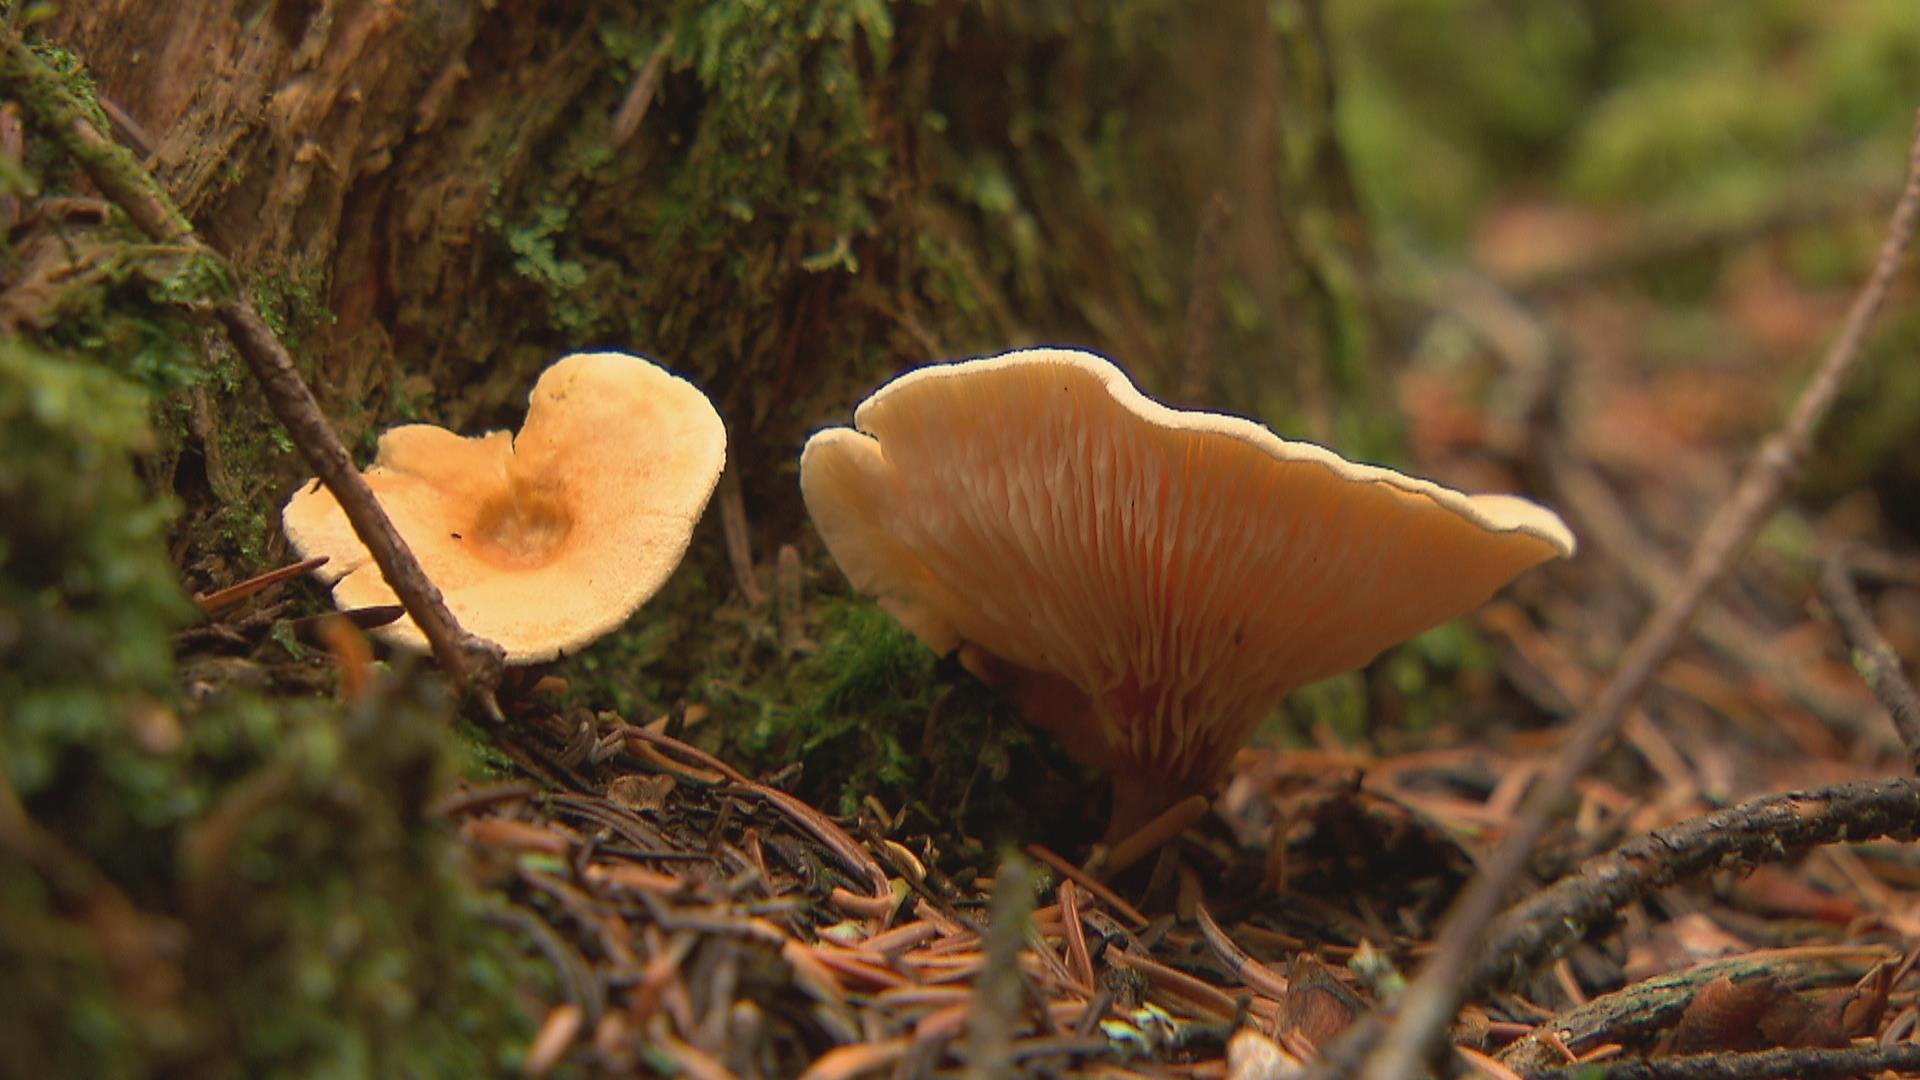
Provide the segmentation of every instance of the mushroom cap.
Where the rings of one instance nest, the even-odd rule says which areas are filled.
[[[527,416],[517,437],[501,430],[469,439],[432,425],[405,425],[383,433],[365,479],[463,628],[502,646],[508,663],[534,663],[571,652],[618,626],[661,587],[681,560],[724,464],[725,434],[719,415],[698,388],[644,358],[612,352],[569,355],[549,367],[533,387]],[[335,603],[345,609],[399,602],[331,493],[314,480],[295,493],[283,511],[283,528],[297,552],[330,557],[315,573],[334,584]],[[409,617],[375,631],[393,645],[424,652],[428,642]]]
[[[816,432],[801,455],[805,503],[830,552],[851,580],[936,652],[954,650],[992,681],[1009,682],[1029,719],[1056,733],[1073,756],[1114,771],[1117,808],[1135,793],[1160,806],[1214,783],[1262,716],[1298,686],[1364,665],[1384,648],[1473,609],[1520,571],[1575,549],[1571,532],[1554,513],[1516,496],[1464,494],[1386,469],[1349,462],[1321,446],[1285,440],[1248,419],[1168,408],[1145,396],[1109,361],[1082,351],[1037,349],[917,369],[892,381],[856,409],[855,426]]]

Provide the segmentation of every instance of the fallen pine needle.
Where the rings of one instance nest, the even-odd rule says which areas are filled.
[[[579,1033],[583,1018],[581,1009],[570,1003],[561,1003],[551,1009],[531,1045],[523,1064],[523,1071],[527,1076],[540,1077],[552,1070]]]

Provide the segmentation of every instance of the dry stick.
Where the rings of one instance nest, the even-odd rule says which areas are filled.
[[[1289,981],[1243,950],[1212,917],[1202,902],[1195,907],[1195,917],[1204,939],[1212,949],[1217,959],[1243,984],[1256,991],[1282,1001],[1287,1000],[1290,990]]]
[[[1819,581],[1821,595],[1852,647],[1854,667],[1888,712],[1909,754],[1910,764],[1920,773],[1920,697],[1903,673],[1900,660],[1877,629],[1855,587],[1852,570],[1844,553],[1836,551],[1823,560]]]
[[[1112,847],[1098,866],[1088,863],[1087,872],[1105,880],[1111,880],[1142,859],[1175,840],[1190,827],[1200,821],[1208,811],[1210,804],[1206,797],[1196,794],[1185,799],[1166,810]]]
[[[194,600],[204,617],[214,617],[275,585],[313,570],[327,562],[327,556],[316,556],[309,559],[279,567],[235,584],[211,592],[195,595]]]
[[[1836,1080],[1877,1075],[1889,1070],[1908,1072],[1920,1069],[1920,1044],[1904,1043],[1837,1049],[1772,1050],[1748,1053],[1718,1053],[1680,1056],[1637,1061],[1595,1063],[1524,1073],[1526,1080],[1775,1080]]]
[[[1585,863],[1574,873],[1503,912],[1493,927],[1482,959],[1459,976],[1464,993],[1473,994],[1523,978],[1530,970],[1565,953],[1573,944],[1609,929],[1617,913],[1630,903],[1684,879],[1719,868],[1756,865],[1783,860],[1814,846],[1889,838],[1905,841],[1920,838],[1920,780],[1896,778],[1882,781],[1847,783],[1813,791],[1772,795],[1643,834]]]
[[[1034,905],[1032,865],[1017,853],[1010,853],[1000,866],[993,885],[989,926],[982,942],[985,954],[972,996],[965,1053],[967,1080],[999,1080],[1015,1076],[1012,1037],[1020,1022],[1021,990],[1019,959]]]
[[[728,462],[722,472],[717,491],[726,551],[730,565],[743,596],[750,608],[760,609],[768,598],[758,585],[751,553],[750,528],[747,518],[737,462]]]
[[[1711,591],[1756,534],[1809,449],[1817,426],[1858,364],[1868,330],[1889,291],[1920,215],[1920,130],[1916,130],[1903,189],[1871,273],[1849,311],[1841,331],[1783,424],[1749,461],[1732,496],[1716,510],[1695,547],[1684,578],[1626,647],[1610,680],[1577,719],[1553,768],[1535,783],[1505,838],[1456,902],[1423,969],[1397,1001],[1397,1018],[1382,1035],[1374,1023],[1359,1024],[1327,1052],[1321,1070],[1343,1068],[1376,1036],[1380,1038],[1358,1063],[1366,1080],[1398,1080],[1419,1074],[1463,1000],[1463,974],[1472,968],[1486,932],[1511,884],[1519,877],[1554,811],[1618,728]]]
[[[1231,208],[1223,192],[1216,191],[1203,209],[1196,238],[1188,307],[1185,316],[1180,376],[1175,398],[1182,404],[1191,407],[1202,407],[1210,403],[1211,345],[1219,305],[1221,268],[1220,241]]]
[[[1870,974],[1877,980],[1896,953],[1889,947],[1835,945],[1761,950],[1717,961],[1709,961],[1633,983],[1541,1020],[1532,1030],[1498,1052],[1498,1064],[1520,1074],[1554,1070],[1574,1061],[1576,1052],[1590,1058],[1606,1054],[1608,1046],[1656,1046],[1659,1035],[1674,1028],[1706,989],[1723,979],[1737,985],[1764,978],[1796,993],[1856,987]],[[1801,999],[1810,1003],[1833,1004],[1833,997]]]
[[[500,648],[462,629],[367,486],[285,349],[249,302],[232,298],[217,305],[215,315],[254,374],[272,410],[323,483],[339,502],[353,529],[431,645],[434,655],[458,687],[472,695],[491,717],[500,716],[492,691],[503,668]],[[231,280],[232,269],[225,259],[202,241],[155,180],[125,149],[101,134],[53,74],[31,52],[13,28],[0,25],[0,88],[22,101],[31,120],[79,163],[95,185],[156,243],[184,245]]]

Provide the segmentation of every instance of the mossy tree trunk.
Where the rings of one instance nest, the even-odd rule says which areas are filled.
[[[124,0],[63,6],[44,32],[78,52],[186,213],[236,264],[296,349],[349,442],[413,416],[467,429],[513,425],[535,372],[565,350],[590,346],[639,350],[695,377],[722,406],[753,519],[767,541],[797,533],[791,463],[800,438],[898,367],[1038,342],[1084,345],[1112,354],[1152,389],[1174,388],[1201,212],[1217,196],[1231,209],[1217,260],[1222,304],[1208,380],[1225,407],[1328,427],[1323,387],[1351,390],[1367,374],[1360,317],[1365,251],[1329,125],[1332,105],[1314,5],[1242,0],[1194,11],[1170,0],[994,5],[866,0],[683,0],[667,4],[261,0],[207,6]],[[274,508],[301,472],[242,379],[199,393],[174,482],[195,513],[185,534],[207,574],[263,557]]]
[[[349,442],[365,450],[382,426],[422,418],[467,431],[516,425],[533,376],[561,353],[586,346],[642,351],[693,377],[720,405],[759,553],[806,539],[792,467],[802,438],[900,367],[1040,342],[1090,347],[1114,356],[1152,391],[1180,384],[1198,230],[1216,198],[1232,209],[1197,288],[1219,300],[1204,394],[1230,410],[1327,423],[1327,394],[1365,383],[1365,247],[1337,153],[1312,4],[1235,0],[1194,13],[1173,0],[975,5],[956,0],[680,0],[658,4],[460,0],[99,0],[59,5],[35,27],[51,60],[70,49],[97,84],[101,104],[206,238],[227,253]],[[262,675],[259,664],[175,636],[190,612],[178,589],[227,585],[277,558],[277,509],[306,470],[223,342],[180,311],[214,290],[174,253],[127,237],[45,139],[1,101],[0,415],[13,416],[15,466],[0,470],[0,498],[14,527],[0,545],[0,736],[9,766],[0,788],[0,857],[0,920],[73,934],[61,958],[30,949],[40,931],[0,940],[0,957],[29,972],[3,1010],[42,1071],[135,1075],[155,1062],[251,1073],[310,1057],[402,1059],[396,1040],[444,1062],[450,1032],[486,1029],[511,1042],[509,974],[444,997],[460,958],[478,958],[478,920],[423,806],[444,744],[445,704],[403,683],[342,711],[317,692],[269,702],[244,688],[313,689],[313,667]],[[657,677],[668,694],[754,651],[719,644]],[[685,585],[677,625],[715,622],[716,589]],[[439,1020],[372,992],[398,967]],[[105,933],[69,916],[113,908],[152,934]],[[335,928],[347,913],[376,926],[342,962]],[[719,543],[697,545],[698,582],[721,582]],[[321,946],[344,979],[305,979]],[[138,429],[150,390],[161,396],[153,440]],[[185,507],[166,551],[169,492]],[[639,667],[609,642],[607,666]],[[457,1052],[494,1062],[492,1042]]]

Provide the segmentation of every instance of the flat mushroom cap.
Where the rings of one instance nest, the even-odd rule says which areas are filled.
[[[725,461],[725,429],[708,399],[693,385],[645,359],[617,352],[569,355],[545,370],[532,390],[527,416],[517,437],[501,431],[467,439],[431,425],[407,425],[384,432],[365,479],[464,629],[500,644],[509,663],[536,663],[573,651],[618,626],[661,587],[680,561]],[[314,481],[298,490],[283,510],[284,531],[302,556],[330,556],[317,573],[334,584],[334,599],[342,609],[399,603],[331,493]],[[428,643],[409,617],[375,631],[394,645],[425,652]]]
[[[1055,732],[1074,756],[1114,771],[1116,791],[1153,788],[1149,803],[1165,804],[1213,783],[1263,715],[1298,686],[1364,665],[1385,648],[1472,609],[1525,568],[1574,551],[1573,535],[1555,514],[1523,499],[1501,495],[1469,496],[1385,469],[1352,463],[1319,446],[1289,441],[1246,419],[1168,408],[1145,397],[1109,361],[1081,351],[1037,349],[914,370],[888,384],[857,408],[855,426],[817,432],[801,455],[805,504],[833,556],[854,584],[937,652],[970,645],[1009,669],[1028,718]]]

